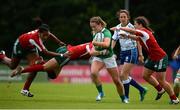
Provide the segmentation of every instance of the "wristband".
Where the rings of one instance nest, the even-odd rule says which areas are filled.
[[[62,57],[64,57],[64,55],[62,54],[59,55]]]

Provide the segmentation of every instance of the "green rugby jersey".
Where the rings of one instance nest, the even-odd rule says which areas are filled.
[[[103,41],[103,38],[110,38],[110,46],[107,48],[106,48],[95,46],[95,50],[100,51],[106,49],[109,51],[108,55],[102,55],[96,56],[102,58],[107,58],[111,57],[114,53],[112,47],[111,48],[112,42],[112,37],[111,33],[108,29],[104,28],[100,31],[102,32],[95,33],[93,36],[93,40],[101,42],[99,41]]]

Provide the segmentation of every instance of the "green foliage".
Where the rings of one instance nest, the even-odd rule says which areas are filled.
[[[93,16],[100,16],[108,23],[108,28],[117,25],[118,21],[115,15],[117,10],[124,8],[124,0],[113,1],[109,0],[38,0],[34,1],[30,0],[27,0],[22,3],[22,0],[4,0],[0,5],[0,15],[1,13],[0,22],[0,30],[1,28],[0,35],[1,35],[0,40],[0,45],[1,49],[8,51],[12,50],[13,43],[17,37],[23,33],[31,30],[37,28],[37,25],[34,19],[39,17],[46,23],[50,25],[51,31],[61,39],[67,43],[75,45],[78,44],[90,41],[92,40],[91,36],[91,32],[89,26],[89,19]],[[177,23],[180,21],[179,4],[180,0],[172,0],[174,1],[166,0],[158,0],[154,1],[150,0],[130,0],[130,10],[132,19],[140,15],[146,16],[151,21],[151,26],[154,30],[157,36],[157,40],[165,51],[170,55],[173,50],[180,42],[179,35],[180,31],[180,27]],[[47,43],[49,49],[53,49],[58,48],[52,43]]]
[[[130,10],[131,12],[131,16],[133,16],[133,18],[139,16],[145,16],[149,19],[150,23],[150,27],[155,31],[156,38],[161,47],[170,55],[177,46],[180,45],[180,37],[179,35],[180,31],[180,27],[178,24],[178,23],[180,20],[180,18],[177,16],[180,16],[180,12],[176,10],[180,10],[179,4],[180,2],[179,0],[172,0],[174,1],[168,0],[158,0],[154,1],[150,0],[133,0],[135,1],[131,1],[130,6],[131,6]],[[171,58],[170,56],[169,58]]]

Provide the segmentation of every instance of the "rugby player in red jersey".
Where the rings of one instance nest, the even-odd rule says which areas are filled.
[[[44,55],[53,56],[58,56],[61,54],[50,51],[48,51],[43,44],[43,41],[48,40],[52,40],[59,45],[66,45],[61,41],[54,35],[49,31],[49,27],[47,24],[43,24],[39,26],[39,28],[30,32],[23,34],[15,41],[13,49],[12,56],[13,57],[9,58],[4,54],[6,53],[2,51],[0,55],[0,61],[8,66],[9,68],[14,69],[17,67],[22,58],[26,58],[28,62],[29,65],[32,65],[36,63],[39,59],[39,57],[40,57],[38,52],[40,52],[44,54]],[[26,96],[31,97],[34,95],[30,93],[29,90],[31,84],[36,75],[36,73],[33,73],[29,75],[26,81],[23,89],[21,90],[21,94],[25,95]],[[49,74],[48,75],[49,77]]]
[[[153,34],[153,32],[151,28],[149,28],[149,23],[147,19],[143,16],[140,16],[134,19],[134,25],[136,29],[133,29],[121,27],[120,30],[123,31],[129,32],[132,34],[126,34],[122,32],[121,35],[123,35],[123,37],[127,37],[135,40],[139,40],[142,46],[145,50],[147,53],[148,57],[146,61],[145,62],[144,68],[143,77],[146,81],[154,87],[155,87],[158,92],[157,96],[155,100],[159,100],[164,93],[167,92],[171,100],[172,105],[173,104],[175,104],[179,103],[179,99],[176,96],[171,86],[166,80],[165,78],[166,74],[166,70],[168,63],[168,57],[164,50],[159,46]],[[156,78],[153,76],[152,75],[155,71],[157,73]]]
[[[109,52],[106,49],[101,51],[98,51],[94,50],[93,46],[91,42],[87,43],[86,43],[75,46],[71,46],[71,45],[59,47],[56,51],[58,53],[62,55],[58,56],[57,56],[51,59],[45,63],[43,64],[37,64],[29,66],[25,68],[24,68],[21,66],[20,66],[13,71],[11,75],[11,77],[13,77],[20,74],[28,72],[32,72],[45,71],[51,71],[51,74],[55,75],[55,77],[50,79],[55,79],[60,72],[62,67],[66,64],[71,60],[73,60],[81,58],[85,56],[86,55],[90,57],[90,53],[92,55],[99,55],[106,54]],[[87,56],[86,58],[88,58]]]

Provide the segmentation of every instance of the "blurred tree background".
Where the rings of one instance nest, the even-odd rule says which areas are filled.
[[[118,24],[118,20],[116,16],[116,12],[120,9],[124,9],[124,4],[125,0],[24,0],[26,1],[18,0],[1,0],[0,9],[0,49],[4,49],[9,57],[12,50],[13,44],[17,37],[23,33],[30,31],[38,27],[39,22],[37,21],[40,19],[45,23],[47,23],[50,27],[51,32],[55,34],[58,38],[65,42],[65,43],[74,45],[86,42],[91,41],[91,31],[89,27],[89,19],[93,16],[101,16],[108,24],[107,29]],[[134,18],[140,15],[146,16],[149,20],[151,24],[150,26],[155,32],[156,38],[161,47],[170,55],[173,51],[180,43],[180,24],[179,26],[180,18],[180,1],[178,0],[129,0],[129,9],[131,16],[131,21],[132,23]],[[47,43],[47,48],[50,50],[55,50],[57,47],[57,45],[52,43]]]

